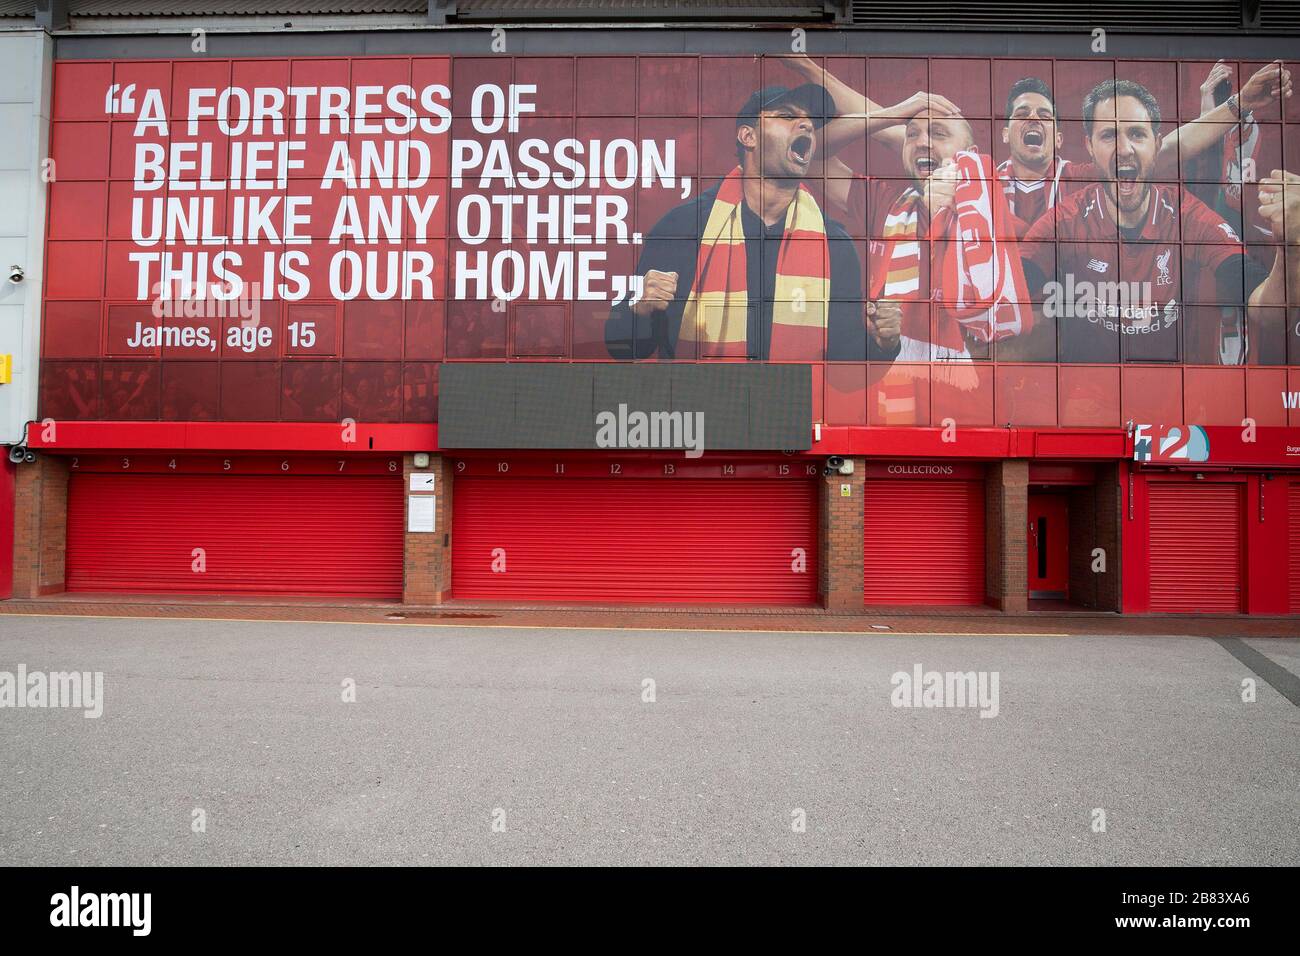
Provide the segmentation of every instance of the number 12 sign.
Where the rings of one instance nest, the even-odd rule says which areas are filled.
[[[1148,462],[1173,461],[1194,462],[1209,461],[1210,453],[1209,437],[1202,426],[1181,424],[1171,425],[1139,424],[1134,426],[1133,441],[1133,457],[1135,461]]]

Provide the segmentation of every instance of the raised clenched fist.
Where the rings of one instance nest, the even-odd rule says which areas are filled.
[[[651,269],[644,277],[641,295],[632,309],[637,315],[645,316],[666,309],[676,296],[678,279],[678,272],[663,272]]]
[[[1258,193],[1260,216],[1270,223],[1274,239],[1291,244],[1300,244],[1300,175],[1281,170],[1273,170],[1269,176],[1260,180]]]
[[[960,176],[957,166],[952,159],[946,159],[926,180],[926,198],[929,215],[932,220],[940,211],[953,205],[956,189]]]
[[[891,349],[898,340],[901,334],[902,309],[899,302],[890,300],[866,302],[866,311],[869,327],[878,345],[885,349]]]

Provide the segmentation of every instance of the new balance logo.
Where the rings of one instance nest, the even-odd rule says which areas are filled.
[[[1087,265],[1087,268],[1098,273],[1106,273],[1109,268],[1109,263],[1095,258],[1091,258]]]

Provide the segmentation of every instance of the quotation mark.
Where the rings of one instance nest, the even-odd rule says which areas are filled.
[[[105,106],[104,110],[106,114],[133,113],[135,108],[134,95],[136,84],[128,84],[123,90],[120,84],[114,84],[109,87],[105,99]],[[121,90],[121,98],[118,97],[118,90]]]

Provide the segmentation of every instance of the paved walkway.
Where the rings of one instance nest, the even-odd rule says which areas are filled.
[[[989,608],[920,609],[884,608],[861,612],[833,612],[818,608],[667,608],[502,606],[452,602],[439,606],[417,606],[380,602],[263,598],[241,600],[187,595],[58,595],[39,600],[0,601],[0,615],[57,615],[175,619],[326,622],[416,626],[551,628],[591,628],[625,630],[735,631],[1052,636],[1085,635],[1160,635],[1274,637],[1300,637],[1300,617],[1125,615],[1088,611],[1005,614]]]

